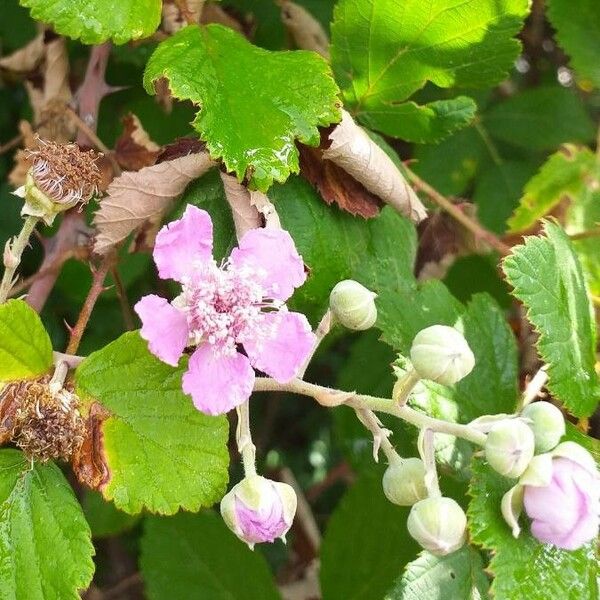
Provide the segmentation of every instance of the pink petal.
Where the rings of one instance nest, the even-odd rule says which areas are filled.
[[[231,252],[231,262],[237,267],[243,266],[256,270],[256,276],[265,288],[265,297],[268,297],[285,301],[293,294],[294,289],[302,285],[306,278],[303,261],[298,253],[293,240],[287,231],[278,229],[263,228],[249,230],[239,242],[239,246]]]
[[[165,299],[155,295],[146,295],[135,305],[134,309],[142,321],[142,327],[140,333],[142,338],[149,342],[149,351],[168,365],[177,366],[179,360],[188,341],[188,326],[185,314],[173,306]]]
[[[306,318],[303,314],[292,312],[272,312],[264,314],[261,330],[270,332],[269,337],[259,336],[251,338],[244,342],[244,347],[254,367],[266,373],[280,383],[285,383],[294,378],[310,354],[316,342],[316,338]]]
[[[164,226],[157,235],[153,255],[160,277],[164,279],[173,279],[180,282],[188,275],[195,262],[208,260],[212,258],[212,247],[213,231],[211,218],[207,212],[192,205],[188,205],[182,217]]]
[[[215,346],[205,343],[196,349],[189,361],[188,371],[183,375],[183,391],[191,396],[197,409],[209,415],[216,415],[223,414],[241,404],[249,398],[253,388],[255,376],[254,372],[247,357],[239,353],[232,356],[217,354]]]

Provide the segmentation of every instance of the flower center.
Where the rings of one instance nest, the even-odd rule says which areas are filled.
[[[268,307],[277,308],[274,303],[263,298],[264,292],[255,270],[245,266],[238,268],[227,262],[221,267],[213,261],[199,265],[189,281],[184,282],[181,303],[187,315],[193,345],[204,341],[217,346],[217,350],[226,354],[235,354],[237,344],[242,344],[246,340],[264,336],[261,314],[263,309]]]

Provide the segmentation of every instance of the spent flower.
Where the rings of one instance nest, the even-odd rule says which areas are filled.
[[[207,211],[188,205],[181,219],[172,222],[161,229],[157,236],[153,256],[161,278],[177,280],[182,286],[182,292],[172,303],[156,295],[147,295],[136,304],[135,309],[142,321],[141,336],[148,341],[150,351],[165,363],[176,366],[186,346],[196,346],[183,379],[183,390],[191,396],[196,407],[207,414],[223,414],[247,400],[252,392],[255,378],[253,367],[264,372],[282,384],[294,378],[314,347],[315,337],[305,315],[288,311],[285,302],[305,280],[304,265],[288,232],[277,229],[254,229],[247,232],[226,261],[219,265],[212,257],[212,222]],[[242,345],[246,354],[238,351]]]

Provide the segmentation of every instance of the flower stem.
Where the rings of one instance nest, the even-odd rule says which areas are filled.
[[[5,249],[4,261],[5,269],[0,286],[0,304],[5,302],[11,290],[15,273],[20,263],[22,254],[29,241],[30,237],[34,230],[38,221],[38,217],[28,216],[25,220],[22,228],[19,234],[12,242],[8,242]]]
[[[418,449],[424,464],[426,473],[425,478],[425,483],[429,497],[440,497],[441,493],[439,485],[435,455],[434,438],[435,432],[431,429],[427,428],[421,430],[418,443]]]
[[[415,369],[411,367],[396,383],[393,390],[393,400],[400,406],[405,405],[410,394],[416,385],[421,379],[419,375]]]
[[[329,333],[334,322],[334,316],[328,308],[318,325],[315,334],[316,338],[314,346],[297,375],[298,379],[303,379],[306,371],[310,363],[321,343],[328,333]]]
[[[379,449],[383,450],[390,464],[401,461],[401,457],[396,451],[389,439],[390,431],[382,427],[381,423],[376,415],[372,410],[366,409],[355,409],[357,417],[362,424],[373,434],[373,457],[375,462],[378,462]]]
[[[320,398],[328,400],[332,397],[345,398],[341,403],[356,409],[369,409],[376,412],[383,412],[397,417],[421,429],[426,428],[431,429],[436,432],[444,433],[467,440],[475,444],[483,446],[486,440],[486,435],[467,425],[449,422],[434,418],[407,406],[399,406],[393,399],[350,393],[306,382],[298,379],[294,379],[284,384],[279,383],[272,379],[259,377],[255,379],[254,391],[285,391],[311,397],[321,403]]]
[[[249,476],[256,475],[256,448],[252,440],[250,427],[249,412],[249,400],[237,407],[238,422],[236,432],[236,439],[238,450],[242,458],[245,476]]]

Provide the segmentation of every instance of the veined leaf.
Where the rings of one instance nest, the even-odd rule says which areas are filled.
[[[597,166],[595,155],[587,148],[581,148],[571,145],[566,145],[547,160],[536,175],[525,185],[524,194],[516,210],[508,222],[511,232],[515,233],[527,230],[539,219],[546,215],[566,196],[574,197],[580,194],[587,185],[587,178]]]
[[[77,0],[20,0],[20,4],[31,9],[31,16],[40,21],[51,24],[57,33],[76,39],[80,39],[84,44],[98,44],[110,39],[119,45],[131,40],[150,36],[159,27],[162,3],[158,0]]]
[[[584,417],[593,413],[600,399],[600,387],[594,367],[595,361],[596,335],[591,306],[581,266],[566,234],[555,224],[544,222],[544,237],[527,237],[524,245],[513,248],[513,254],[505,259],[503,266],[508,282],[514,287],[514,295],[525,304],[529,319],[539,334],[538,349],[543,360],[548,365],[549,389],[575,416]]]
[[[53,361],[51,341],[37,313],[22,300],[10,300],[0,306],[0,382],[35,378],[49,371]]]
[[[181,513],[170,518],[151,517],[146,520],[142,543],[141,568],[150,600],[189,600],[193,597],[214,600],[276,600],[280,597],[267,564],[260,551],[252,551],[230,532],[220,517],[211,511],[203,511],[197,514]]]
[[[52,463],[32,466],[21,452],[13,449],[1,449],[0,454],[0,599],[5,600],[80,600],[79,591],[85,590],[91,581],[94,570],[92,558],[94,552],[89,528],[77,499],[59,468]]]
[[[172,514],[180,508],[193,511],[212,504],[222,496],[228,479],[227,422],[226,417],[209,417],[197,411],[189,398],[181,390],[182,367],[175,369],[159,361],[148,351],[147,344],[137,333],[127,333],[101,350],[90,355],[76,370],[77,392],[82,400],[84,410],[98,416],[94,439],[100,440],[99,447],[93,447],[88,456],[83,456],[77,471],[81,478],[90,465],[101,465],[98,477],[83,478],[85,482],[99,489],[108,500],[113,500],[117,508],[134,515],[144,509],[164,514]]]
[[[399,4],[396,0],[343,0],[336,5],[332,30],[332,65],[349,109],[362,121],[386,134],[399,136],[412,141],[430,141],[438,139],[473,120],[475,105],[473,101],[464,97],[436,102],[423,106],[403,102],[428,82],[442,88],[491,86],[504,78],[520,50],[520,43],[512,37],[520,30],[528,9],[528,0],[483,0],[466,2],[459,0],[434,0],[425,3],[420,0],[406,0]]]
[[[153,93],[155,80],[166,77],[175,98],[190,100],[201,107],[194,121],[194,126],[214,159],[222,159],[228,171],[235,172],[241,181],[245,176],[254,188],[264,191],[275,181],[283,182],[289,174],[299,170],[296,140],[315,147],[320,141],[318,128],[339,121],[341,117],[338,91],[325,60],[316,53],[305,51],[271,52],[254,46],[238,33],[219,25],[209,25],[204,27],[188,26],[160,44],[148,62],[144,78],[144,85],[149,93]]]

